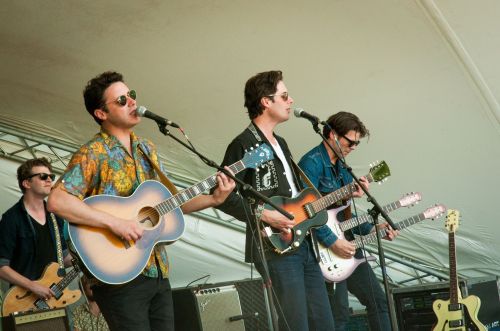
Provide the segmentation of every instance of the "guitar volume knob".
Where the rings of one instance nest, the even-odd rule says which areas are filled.
[[[297,241],[296,240],[293,244],[293,246],[297,248],[298,247],[300,246],[300,243]]]
[[[296,234],[300,236],[302,233],[302,231],[301,230],[297,230],[296,233]]]

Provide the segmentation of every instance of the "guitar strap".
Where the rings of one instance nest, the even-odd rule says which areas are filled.
[[[159,177],[162,184],[166,186],[173,196],[174,195],[178,193],[178,191],[174,184],[166,177],[158,166],[154,163],[143,149],[140,143],[138,146],[141,153],[149,162],[152,166]]]
[[[338,163],[335,163],[335,164],[331,162],[332,168],[331,167],[332,176],[337,179],[340,184],[340,187],[344,187],[345,185],[344,179],[342,175],[340,173],[340,169],[336,170],[334,170],[337,166]],[[349,206],[343,210],[344,216],[344,220],[347,220],[352,218],[352,211],[351,206]],[[349,199],[341,201],[342,204],[347,204]],[[339,175],[337,175],[337,172],[339,172]]]
[[[60,235],[59,228],[55,215],[52,213],[50,213],[50,217],[52,221],[54,229],[56,241],[57,254],[57,258],[59,266],[59,269],[64,270],[64,266],[62,248],[61,238]]]
[[[172,195],[177,195],[178,191],[174,184],[166,177],[156,163],[153,162],[147,153],[146,153],[141,144],[138,145],[139,150],[141,153],[148,161],[152,166],[160,179],[160,182],[164,185],[165,185]],[[155,245],[154,249],[154,253],[156,261],[157,265],[159,263],[158,262],[161,258],[161,246],[159,245]]]

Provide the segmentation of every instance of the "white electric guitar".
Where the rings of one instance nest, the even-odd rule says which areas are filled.
[[[360,259],[353,257],[348,259],[342,258],[333,253],[331,249],[323,246],[319,244],[320,262],[320,267],[326,280],[332,282],[339,282],[348,278],[354,271],[358,265],[366,261],[364,258]],[[447,209],[442,205],[436,205],[426,210],[422,213],[406,219],[396,224],[398,231],[427,219],[435,219],[442,215]],[[355,240],[350,241],[355,245],[356,249],[361,248],[365,245],[375,242],[377,239],[375,231],[365,236],[357,236]],[[339,238],[345,239],[338,222],[334,225],[333,225],[340,234]],[[378,232],[382,237],[386,235],[386,229],[382,229]],[[373,257],[368,257],[368,262],[376,259]]]

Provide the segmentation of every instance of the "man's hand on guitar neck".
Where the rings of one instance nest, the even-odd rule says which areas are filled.
[[[217,175],[217,181],[218,185],[212,195],[214,200],[214,205],[217,206],[223,203],[231,192],[233,191],[236,185],[233,179],[229,178],[224,173],[220,172]],[[234,175],[230,168],[226,166],[225,169],[233,175]]]
[[[356,184],[356,190],[357,191],[353,192],[353,197],[361,197],[364,195],[364,191]],[[359,179],[361,183],[366,190],[368,190],[370,185],[369,182],[365,176],[361,177]]]
[[[378,224],[378,228],[381,229],[387,228],[386,229],[386,236],[383,237],[383,239],[391,241],[395,239],[395,237],[399,235],[399,231],[398,230],[394,230],[390,227],[388,223],[381,223],[383,224]],[[373,233],[374,229],[374,227],[372,230]]]
[[[265,209],[262,214],[261,219],[264,222],[276,229],[286,233],[290,231],[295,225],[294,221],[287,218],[276,210],[269,210]]]
[[[342,258],[347,259],[348,259],[354,256],[355,252],[355,245],[348,241],[344,239],[337,239],[334,244],[330,246],[330,250],[331,249],[333,253]]]

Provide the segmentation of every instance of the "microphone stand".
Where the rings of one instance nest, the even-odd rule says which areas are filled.
[[[160,132],[166,136],[170,137],[189,150],[199,157],[207,165],[216,169],[235,181],[243,191],[248,193],[255,198],[268,204],[280,213],[292,221],[295,217],[282,208],[274,203],[267,197],[258,192],[250,185],[237,178],[227,170],[197,151],[192,145],[190,146],[175,136],[173,136],[167,128],[165,123],[157,121]],[[263,273],[264,287],[266,292],[266,296],[270,306],[269,312],[268,312],[273,328],[277,331],[279,330],[279,326],[276,314],[273,313],[275,307],[272,294],[272,285],[266,260],[261,236],[259,235],[259,241],[261,257],[263,268]],[[256,228],[259,230],[258,221],[259,220],[255,219]]]
[[[375,226],[375,230],[377,234],[378,250],[383,281],[386,294],[388,309],[388,313],[392,330],[397,330],[396,322],[393,318],[392,312],[393,308],[392,305],[393,301],[391,299],[389,286],[387,278],[384,251],[380,239],[377,227],[378,224],[377,219],[380,214],[394,230],[398,229],[388,215],[382,208],[377,201],[361,183],[357,177],[353,172],[351,167],[346,164],[345,160],[333,147],[322,133],[319,127],[319,124],[326,126],[333,132],[332,128],[325,122],[311,121],[314,130],[319,135],[336,157],[341,166],[347,170],[354,180],[367,196],[367,201],[373,205],[373,209],[371,211]]]

